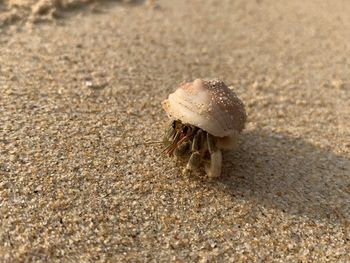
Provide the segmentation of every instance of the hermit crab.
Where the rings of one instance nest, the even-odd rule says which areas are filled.
[[[223,81],[217,79],[209,80],[196,79],[191,83],[185,83],[180,85],[174,93],[170,94],[168,98],[162,102],[162,106],[171,120],[165,132],[163,140],[166,145],[164,152],[170,155],[180,158],[188,160],[183,172],[188,173],[204,166],[206,172],[209,177],[217,177],[221,174],[222,162],[222,155],[221,150],[226,150],[233,149],[237,145],[238,137],[244,127],[246,120],[246,113],[242,101],[236,96],[234,92],[225,85]]]

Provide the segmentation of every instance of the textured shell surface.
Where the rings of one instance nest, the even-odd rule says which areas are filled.
[[[235,133],[240,132],[243,130],[246,119],[246,115],[243,103],[236,95],[236,94],[225,85],[223,81],[217,79],[211,80],[205,80],[197,79],[192,83],[185,83],[179,86],[175,92],[169,95],[168,99],[164,100],[162,104],[164,109],[171,118],[180,120],[184,123],[190,124],[198,127],[217,137],[221,137],[230,136]]]

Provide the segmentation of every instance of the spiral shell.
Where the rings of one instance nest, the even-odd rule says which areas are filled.
[[[244,129],[246,118],[246,113],[242,101],[237,97],[235,93],[226,86],[223,81],[215,79],[213,80],[205,80],[197,79],[192,83],[185,83],[179,86],[175,92],[169,95],[168,99],[163,101],[162,106],[170,118],[180,120],[184,123],[190,124],[200,128],[217,137],[225,139],[226,138],[236,138],[239,133]]]

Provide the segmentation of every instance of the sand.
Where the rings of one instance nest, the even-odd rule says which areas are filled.
[[[216,0],[200,1],[36,1],[0,1],[0,199],[0,262],[350,262],[350,137],[350,3],[346,1],[274,1]],[[161,145],[126,146],[161,139],[167,118],[159,103],[182,82],[199,78],[220,78],[233,87],[246,106],[248,120],[237,151],[225,152],[222,177],[211,181],[202,176],[183,176],[181,164],[161,153]]]

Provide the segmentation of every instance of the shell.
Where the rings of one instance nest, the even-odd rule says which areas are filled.
[[[184,83],[161,104],[170,118],[181,120],[184,123],[190,124],[198,127],[217,137],[221,138],[228,137],[224,139],[229,143],[234,144],[235,139],[239,133],[243,130],[246,120],[246,113],[242,101],[237,97],[235,93],[226,86],[223,81],[215,79],[206,81],[206,80],[197,79],[192,83]],[[221,148],[232,148],[228,145]]]

